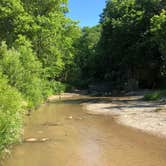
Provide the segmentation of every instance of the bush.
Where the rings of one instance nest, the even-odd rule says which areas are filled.
[[[34,107],[38,106],[44,99],[44,97],[42,91],[43,90],[41,84],[42,86],[42,80],[36,77],[33,77],[27,81],[24,85],[22,90],[20,91],[24,94],[22,94],[27,102],[28,102],[28,109],[32,109]]]
[[[3,76],[1,72],[0,73],[0,152],[2,152],[6,147],[6,146],[18,141],[21,131],[22,123],[23,107],[23,103],[24,103],[20,93],[14,88],[7,84],[7,79]]]
[[[52,80],[54,81],[50,81],[50,86],[53,91],[54,94],[59,94],[64,92],[66,88],[65,84],[64,84],[60,82],[56,81]]]
[[[71,92],[76,88],[70,84],[66,83],[64,83],[65,88],[65,92]]]
[[[42,67],[32,50],[31,47],[30,43],[23,38],[25,42],[23,42],[26,46],[22,44],[23,43],[21,41],[17,41],[17,43],[21,43],[17,48],[7,49],[7,45],[3,42],[1,47],[0,50],[0,62],[2,69],[3,75],[4,73],[7,77],[10,85],[18,89],[22,94],[24,98],[28,103],[28,108],[30,109],[40,104],[43,100],[44,96],[43,97],[42,81],[41,77]]]
[[[144,100],[157,100],[161,98],[162,97],[162,93],[159,91],[157,91],[152,93],[146,94],[144,96]]]

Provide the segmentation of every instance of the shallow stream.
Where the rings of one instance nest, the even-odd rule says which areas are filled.
[[[166,140],[155,137],[134,129],[117,124],[111,116],[91,115],[87,114],[80,104],[85,99],[80,97],[80,99],[76,98],[73,98],[58,102],[53,102],[42,105],[38,111],[32,113],[32,115],[28,117],[25,122],[24,135],[24,140],[22,144],[15,145],[9,158],[5,161],[4,166],[166,166]]]

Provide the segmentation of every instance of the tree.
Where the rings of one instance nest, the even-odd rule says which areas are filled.
[[[97,44],[100,38],[101,28],[99,24],[98,26],[91,27],[86,27],[82,28],[82,32],[80,38],[79,38],[76,40],[74,45],[76,49],[75,54],[74,61],[76,66],[75,67],[77,73],[75,76],[75,80],[73,80],[79,83],[77,84],[86,84],[89,82],[93,81],[93,80],[95,73],[95,68],[96,50]],[[85,81],[80,81],[83,80]]]
[[[166,60],[166,10],[163,9],[159,15],[154,15],[151,19],[151,32],[153,36],[153,40],[158,46],[161,53],[163,62],[162,67],[162,74],[166,75],[165,74],[166,70],[165,68]]]
[[[102,31],[101,38],[99,42],[99,52],[97,60],[98,68],[98,78],[107,80],[114,81],[117,86],[121,84],[123,88],[126,82],[131,79],[137,80],[139,82],[139,86],[142,87],[151,88],[158,85],[155,85],[160,78],[160,65],[162,60],[160,52],[157,45],[151,40],[152,38],[150,31],[151,19],[154,15],[159,13],[162,9],[161,2],[160,0],[152,0],[154,1],[146,0],[114,0],[110,1],[107,1],[106,6],[101,16]]]
[[[73,41],[77,35],[77,32],[79,32],[79,30],[75,22],[65,16],[65,14],[68,10],[66,4],[67,6],[67,1],[65,0],[49,0],[45,1],[35,0],[23,0],[23,3],[27,12],[32,16],[34,21],[34,25],[32,31],[28,37],[32,42],[33,47],[38,57],[42,63],[45,70],[45,74],[48,79],[61,79],[61,76],[65,69],[66,65],[66,63],[69,63],[69,59],[72,59],[73,54],[72,51],[72,47]]]

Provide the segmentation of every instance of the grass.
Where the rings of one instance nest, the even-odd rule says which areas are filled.
[[[151,93],[145,94],[143,99],[147,101],[152,101],[150,100],[154,101],[152,100],[158,100],[164,97],[166,97],[166,90],[159,90]]]

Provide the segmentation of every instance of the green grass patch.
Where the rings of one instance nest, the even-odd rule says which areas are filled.
[[[159,90],[151,93],[145,94],[143,99],[148,101],[153,100],[157,100],[163,98],[161,97],[166,97],[166,90]]]
[[[149,93],[144,95],[144,100],[157,100],[161,98],[161,93],[159,92],[152,92],[154,93]]]

